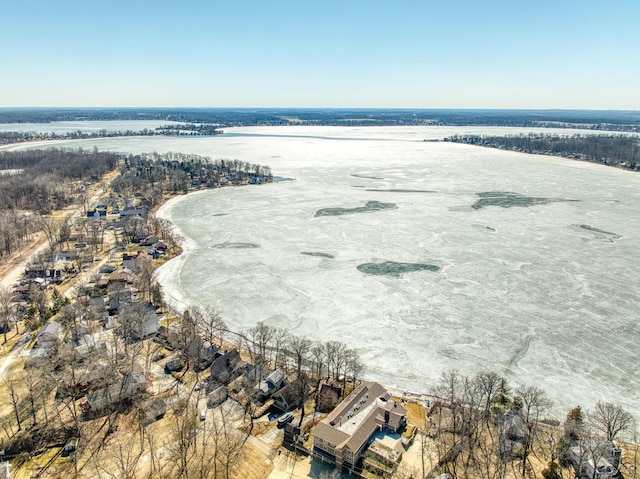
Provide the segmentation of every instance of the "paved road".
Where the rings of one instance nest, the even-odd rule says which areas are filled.
[[[1,279],[0,280],[0,285],[7,287],[11,287],[22,278],[27,264],[37,255],[45,251],[48,247],[48,242],[45,238],[42,243],[35,248],[32,252],[27,254],[25,260],[23,261]],[[96,185],[96,190],[91,193],[90,204],[94,204],[104,195],[108,185],[120,173],[116,172],[111,177]],[[72,205],[62,210],[58,218],[66,219],[69,218],[72,225],[81,215],[81,208],[77,205]]]
[[[1,359],[0,368],[0,380],[5,379],[8,371],[16,357],[20,355],[24,349],[27,344],[32,340],[33,332],[27,331],[23,336],[16,344],[10,352],[5,357]]]

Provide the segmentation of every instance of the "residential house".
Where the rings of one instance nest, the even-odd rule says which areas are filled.
[[[203,341],[202,346],[198,353],[198,360],[196,361],[195,368],[196,370],[201,371],[206,369],[211,366],[211,365],[217,356],[218,352],[218,347],[208,341]]]
[[[93,335],[89,334],[84,334],[79,340],[79,345],[74,348],[75,354],[78,359],[85,359],[91,357],[102,357],[107,351],[106,341],[97,338]]]
[[[143,413],[141,416],[141,420],[144,425],[152,424],[151,423],[163,418],[166,413],[166,402],[161,398],[157,398],[142,408]]]
[[[121,307],[132,302],[132,291],[127,289],[125,290],[115,291],[109,292],[109,298],[108,311],[110,315],[117,314]]]
[[[162,253],[166,253],[168,249],[168,245],[165,243],[161,241],[158,242],[153,245],[154,249]]]
[[[66,387],[70,390],[75,390],[74,395],[80,396],[90,391],[97,390],[108,386],[119,375],[114,365],[103,361],[98,361],[78,370],[66,374],[63,380]]]
[[[127,303],[122,306],[118,322],[119,330],[124,337],[130,340],[138,340],[146,338],[157,333],[160,325],[160,318],[156,313],[154,308],[142,303]]]
[[[159,241],[159,237],[155,235],[151,235],[149,236],[148,236],[140,242],[141,247],[142,246],[151,246],[158,242]]]
[[[64,278],[64,274],[61,268],[51,268],[33,267],[26,270],[25,273],[26,278],[31,279],[35,282],[42,286],[47,284],[50,282],[62,282]]]
[[[122,378],[109,386],[94,391],[87,395],[84,400],[80,403],[80,407],[84,413],[99,412],[116,405],[124,400],[132,398],[146,392],[151,383],[142,373],[132,373],[123,376]]]
[[[318,397],[318,402],[317,407],[318,411],[323,413],[327,413],[333,410],[337,405],[340,401],[340,398],[342,394],[342,388],[333,384],[323,383],[320,390]]]
[[[37,337],[36,348],[46,350],[52,349],[56,347],[59,341],[62,332],[62,328],[59,322],[53,321],[49,321],[42,327]]]
[[[207,395],[207,407],[212,408],[216,407],[224,402],[228,397],[228,392],[226,386],[220,386]]]
[[[302,375],[283,387],[272,395],[273,402],[274,407],[284,412],[293,410],[299,406],[301,397],[302,394],[306,398],[309,393],[309,379],[303,372]]]
[[[64,251],[59,251],[55,253],[54,259],[54,263],[59,263],[66,264],[70,263],[78,258],[78,254],[74,251],[68,250],[62,250]]]
[[[105,316],[107,312],[106,307],[105,300],[104,296],[100,296],[96,297],[89,298],[89,307],[92,318],[97,319],[101,319]]]
[[[569,461],[573,467],[577,478],[584,479],[612,479],[618,476],[618,468],[621,462],[622,451],[616,444],[603,439],[599,440],[595,439],[588,443],[580,443],[570,448],[569,453]]]
[[[521,416],[514,414],[504,414],[498,417],[499,439],[499,451],[502,456],[511,457],[520,457],[523,450],[525,441],[527,434],[524,422]]]
[[[90,210],[92,211],[87,211],[86,215],[87,219],[96,221],[97,220],[106,220],[107,216],[107,211],[105,210]]]
[[[262,394],[266,396],[270,396],[274,393],[279,389],[285,385],[286,380],[286,376],[283,370],[277,369],[268,376],[256,386],[256,389],[260,390]]]
[[[109,277],[109,284],[119,283],[128,284],[132,284],[134,280],[131,269],[124,268],[117,273],[113,274]]]
[[[120,211],[120,219],[126,219],[133,218],[137,217],[141,219],[146,219],[147,215],[147,211],[145,208],[141,208],[133,206],[128,206]]]
[[[406,425],[407,410],[403,406],[392,400],[392,395],[380,384],[373,382],[363,382],[324,419],[315,427],[314,436],[313,456],[325,462],[334,464],[336,468],[353,471],[372,437],[375,433],[387,431],[397,432]]]
[[[214,360],[211,366],[211,380],[221,384],[229,384],[232,380],[241,375],[241,372],[236,369],[238,365],[242,362],[238,350],[234,348],[221,356]]]
[[[25,362],[25,367],[30,368],[38,368],[43,367],[49,363],[51,359],[51,356],[47,350],[39,348],[33,348],[30,352]]]

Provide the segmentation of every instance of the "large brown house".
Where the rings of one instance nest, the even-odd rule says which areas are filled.
[[[365,450],[371,437],[378,432],[387,431],[396,432],[406,424],[407,409],[391,399],[392,395],[381,385],[374,382],[363,382],[341,403],[324,419],[315,428],[313,453],[314,457],[333,464],[340,469],[352,471],[362,454]]]

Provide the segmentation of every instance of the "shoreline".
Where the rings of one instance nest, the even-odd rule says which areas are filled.
[[[172,230],[178,233],[183,239],[180,244],[180,251],[155,269],[156,279],[161,288],[166,307],[173,315],[181,316],[186,308],[190,306],[179,292],[179,270],[187,259],[189,254],[197,249],[195,242],[186,236],[165,216],[160,216],[166,209],[198,193],[203,193],[209,190],[199,190],[168,198],[158,207],[153,215],[171,222]],[[370,377],[365,372],[359,380],[364,381],[373,381],[378,382],[396,397],[406,401],[420,403],[435,401],[441,398],[425,391],[420,392],[412,391],[400,387],[388,385],[378,378]],[[236,348],[242,353],[246,353],[245,349],[234,339],[226,338],[224,341]],[[230,334],[235,338],[243,333],[229,329]],[[164,280],[171,278],[171,287],[166,290]],[[171,302],[167,301],[166,297],[171,298]],[[182,303],[181,307],[175,303]],[[224,320],[224,311],[222,315]]]
[[[181,260],[171,264],[171,266],[164,267],[164,264],[157,267],[162,270],[162,274],[171,279],[172,285],[167,291],[174,309],[180,310],[187,306],[187,303],[182,295],[175,294],[181,286],[178,271],[184,267],[185,262],[189,260],[193,245],[186,243],[181,243],[185,250],[177,256],[184,256]],[[160,207],[163,212],[168,210],[163,208],[171,208],[171,205],[176,205],[178,200],[183,197],[180,201],[186,200],[189,194],[196,193],[199,191],[192,191],[184,195],[178,195],[169,197],[161,203]],[[418,388],[408,388],[415,390],[422,390],[419,386]],[[404,389],[396,386],[394,389],[399,390]],[[577,162],[590,167],[587,163]],[[385,383],[394,382],[395,378],[391,378],[393,380]],[[555,389],[552,386],[550,390]],[[594,167],[601,165],[593,165]],[[168,260],[165,264],[169,264]]]

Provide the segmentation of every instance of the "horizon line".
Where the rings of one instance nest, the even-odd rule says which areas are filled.
[[[514,107],[510,108],[478,107],[342,107],[327,107],[297,106],[295,107],[287,106],[177,106],[0,106],[0,110],[54,109],[63,110],[77,109],[82,110],[107,109],[152,110],[168,110],[172,109],[185,110],[353,110],[386,111],[541,111],[545,112],[554,111],[586,111],[609,112],[640,112],[640,109],[600,108],[522,108]]]

